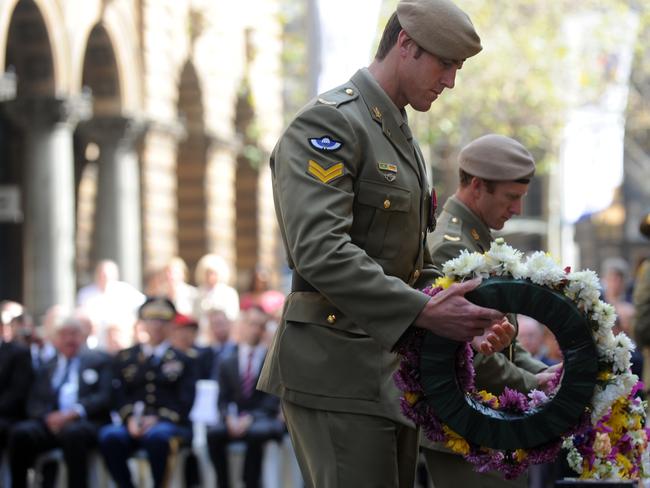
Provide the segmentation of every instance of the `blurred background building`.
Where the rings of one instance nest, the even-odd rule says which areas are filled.
[[[280,256],[265,161],[282,127],[281,30],[278,1],[268,0],[227,3],[193,0],[0,0],[0,65],[4,68],[0,88],[0,297],[21,301],[38,315],[53,303],[71,305],[77,287],[91,281],[94,264],[102,258],[116,261],[125,280],[140,288],[149,270],[160,268],[173,256],[181,256],[192,270],[200,257],[210,251],[223,256],[241,277],[259,263],[277,271]]]
[[[368,65],[384,24],[397,0],[332,1],[314,0],[247,0],[225,4],[208,0],[0,0],[0,252],[0,299],[17,299],[37,315],[54,303],[71,304],[76,289],[91,281],[95,263],[102,259],[116,260],[124,280],[142,288],[150,274],[178,255],[192,271],[200,257],[209,252],[222,255],[233,270],[230,284],[244,291],[257,264],[271,270],[271,286],[286,290],[284,254],[276,231],[267,158],[286,121],[319,90],[348,79],[358,66]],[[485,49],[459,72],[456,89],[444,93],[427,114],[410,113],[411,124],[430,162],[432,179],[441,205],[457,185],[457,151],[470,140],[491,131],[517,138],[531,150],[538,162],[538,173],[530,188],[523,215],[509,222],[503,233],[511,244],[523,250],[549,249],[563,264],[600,271],[601,263],[610,256],[623,256],[631,268],[650,251],[638,232],[638,221],[650,208],[650,12],[647,2],[631,0],[584,1],[459,0],[480,31]]]

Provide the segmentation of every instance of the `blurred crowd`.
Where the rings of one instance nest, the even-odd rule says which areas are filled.
[[[269,274],[261,267],[253,271],[248,289],[241,294],[230,285],[230,270],[225,260],[216,254],[202,256],[193,274],[196,285],[190,284],[189,271],[183,259],[174,256],[163,268],[150,274],[142,291],[119,279],[119,267],[108,259],[97,264],[93,282],[78,289],[74,311],[55,304],[41,317],[35,318],[23,305],[12,301],[0,301],[0,450],[3,462],[0,486],[27,487],[29,474],[39,456],[56,449],[63,453],[69,487],[88,487],[88,453],[99,452],[114,483],[120,487],[134,486],[127,462],[137,452],[145,452],[154,486],[167,486],[174,455],[192,445],[193,414],[208,422],[206,441],[219,486],[231,486],[226,446],[235,441],[247,445],[242,475],[245,486],[260,486],[263,448],[268,441],[280,441],[286,433],[278,399],[255,389],[267,348],[279,320],[285,295],[269,287]],[[206,486],[195,456],[189,455],[184,475],[187,486]],[[58,463],[49,463],[42,468],[43,486],[56,486]],[[207,403],[214,412],[191,410],[197,402]]]

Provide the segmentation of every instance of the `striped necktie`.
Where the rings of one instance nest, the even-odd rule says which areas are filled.
[[[246,368],[241,380],[241,384],[242,396],[245,398],[249,398],[252,396],[255,384],[255,376],[253,372],[253,363],[254,349],[251,349],[249,354],[247,363]]]

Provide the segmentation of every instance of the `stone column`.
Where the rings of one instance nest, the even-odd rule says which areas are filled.
[[[140,182],[139,164],[136,148],[138,139],[144,131],[145,125],[143,121],[123,116],[106,116],[95,118],[80,125],[79,130],[86,141],[96,143],[99,147],[97,201],[94,238],[94,256],[97,260],[110,259],[116,262],[120,270],[121,278],[138,288],[142,286],[141,245]]]
[[[55,303],[72,308],[76,289],[74,259],[75,247],[74,176],[73,132],[78,121],[90,117],[92,110],[90,95],[84,94],[68,98],[22,97],[7,103],[7,110],[12,121],[23,128],[24,158],[23,182],[24,194],[24,299],[27,309],[38,317]]]

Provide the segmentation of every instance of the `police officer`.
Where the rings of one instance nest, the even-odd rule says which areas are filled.
[[[181,444],[188,444],[191,440],[191,426],[188,415],[193,403],[196,378],[195,363],[180,351],[170,346],[168,339],[169,328],[176,315],[175,307],[167,298],[149,297],[139,309],[139,318],[143,323],[149,341],[118,352],[114,362],[114,387],[115,407],[124,423],[120,425],[110,425],[103,428],[99,435],[99,444],[109,472],[120,488],[133,486],[127,463],[128,458],[140,447],[147,452],[155,487],[163,487],[169,458]]]
[[[521,213],[523,199],[536,169],[533,157],[519,142],[501,135],[488,134],[471,142],[460,151],[458,159],[460,184],[455,194],[447,200],[438,219],[436,229],[429,237],[429,245],[433,262],[440,267],[448,260],[457,257],[463,249],[472,252],[484,252],[488,250],[493,239],[491,230],[500,230],[510,218]],[[487,356],[477,352],[474,360],[477,390],[484,389],[495,394],[500,394],[506,386],[524,392],[537,388],[542,389],[552,376],[544,363],[535,359],[514,340],[503,352]],[[460,456],[424,440],[424,452],[430,474],[437,488],[456,486],[486,487],[491,486],[526,486],[526,477],[522,476],[517,481],[508,481],[498,474],[481,474],[474,471],[471,465]]]
[[[636,341],[638,345],[642,350],[643,356],[643,380],[646,387],[650,384],[650,258],[646,258],[642,263],[637,271],[633,297],[633,301],[635,308],[635,317],[634,332]],[[650,240],[650,212],[641,220],[639,228],[641,234]]]
[[[271,165],[276,212],[293,275],[292,288],[257,387],[282,398],[282,406],[306,486],[375,487],[413,486],[418,444],[417,430],[400,415],[398,393],[392,378],[398,359],[392,350],[412,325],[433,330],[442,336],[465,341],[493,328],[492,341],[482,343],[488,352],[509,338],[510,329],[492,325],[504,316],[498,312],[478,307],[465,300],[463,294],[477,285],[476,280],[451,288],[431,299],[416,289],[432,281],[436,274],[425,245],[427,228],[434,225],[424,158],[410,131],[404,107],[426,112],[443,91],[454,87],[456,73],[466,59],[481,51],[480,40],[468,16],[449,0],[401,0],[386,26],[375,59],[368,68],[359,70],[348,82],[313,99],[290,124],[272,152]]]

